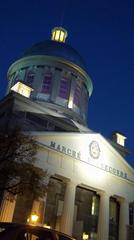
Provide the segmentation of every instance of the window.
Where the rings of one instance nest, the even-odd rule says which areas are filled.
[[[78,82],[76,82],[74,93],[74,104],[78,106],[79,108],[80,103],[81,89],[80,83]]]
[[[70,81],[65,77],[62,77],[61,81],[60,82],[59,96],[65,99],[68,99],[69,93],[69,87],[70,83],[69,85]]]
[[[133,225],[134,221],[133,223],[134,219],[134,208],[133,204],[130,204],[129,209],[129,224],[132,225]]]
[[[98,216],[99,210],[99,197],[95,195],[92,197],[92,204],[91,211],[91,215],[93,215]]]
[[[28,83],[28,85],[32,86],[34,79],[35,73],[32,71],[28,71],[27,75],[26,76],[26,83]]]
[[[50,73],[46,73],[44,77],[42,85],[41,92],[42,93],[50,94],[51,86],[52,78],[52,74]]]
[[[111,222],[115,222],[116,224],[117,214],[117,207],[116,202],[112,201],[110,201],[110,220]]]
[[[76,187],[75,204],[75,214],[76,218],[74,220],[73,235],[74,235],[76,239],[80,239],[79,236],[83,236],[83,239],[88,240],[90,239],[95,240],[97,239],[97,230],[98,222],[99,210],[99,206],[100,198],[95,192],[88,189],[83,188],[83,187],[78,186]]]
[[[83,91],[82,93],[83,105],[84,110],[86,113],[88,101],[88,93],[87,89],[85,85],[83,85]]]

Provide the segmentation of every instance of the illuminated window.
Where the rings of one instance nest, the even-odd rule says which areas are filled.
[[[80,103],[81,89],[80,83],[78,82],[76,82],[74,94],[74,104],[78,106],[79,108]]]
[[[28,85],[32,86],[34,79],[35,73],[32,71],[28,71],[27,75],[26,76],[26,81],[25,79],[26,83],[28,83]]]
[[[113,223],[118,223],[119,208],[119,203],[115,200],[117,199],[110,198],[110,210],[109,214],[110,222]]]
[[[88,92],[85,85],[83,87],[82,96],[83,104],[83,108],[86,112],[87,109],[88,99]]]
[[[69,93],[69,84],[70,86],[69,82],[70,83],[66,77],[63,77],[60,82],[59,96],[65,99],[68,99]]]
[[[52,74],[50,73],[46,73],[43,80],[41,92],[43,93],[50,94],[51,86],[52,78]]]

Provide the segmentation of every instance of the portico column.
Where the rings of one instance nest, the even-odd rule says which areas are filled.
[[[16,197],[11,194],[7,192],[5,192],[4,195],[1,205],[0,210],[0,221],[3,222],[12,222],[12,220],[14,212],[16,201]]]
[[[63,206],[62,217],[61,215],[60,231],[61,231],[69,235],[72,235],[73,222],[74,210],[75,196],[76,186],[75,184],[71,182],[67,182],[65,194]]]
[[[127,226],[129,223],[129,203],[127,199],[123,199],[121,200],[120,201],[120,210],[119,225],[119,240],[126,240],[127,234]]]
[[[109,238],[109,201],[110,195],[106,193],[99,193],[100,195],[100,200],[99,213],[98,230],[98,238],[96,239],[101,240],[108,240]]]
[[[34,200],[33,203],[31,214],[32,215],[34,213],[36,213],[39,218],[36,225],[39,224],[37,225],[42,225],[44,222],[45,211],[46,203],[47,194],[44,194],[46,195],[42,198],[37,199],[39,200]]]

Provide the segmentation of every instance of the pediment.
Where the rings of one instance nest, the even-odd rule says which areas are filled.
[[[49,132],[37,133],[37,132],[32,134],[36,136],[38,142],[41,146],[45,147],[54,151],[58,154],[62,154],[75,159],[82,162],[95,167],[102,171],[119,178],[127,181],[130,183],[134,184],[134,171],[133,169],[127,162],[111,145],[101,134],[95,133],[67,133]]]

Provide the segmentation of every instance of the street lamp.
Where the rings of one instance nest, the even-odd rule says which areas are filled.
[[[88,240],[89,236],[89,235],[84,232],[83,233],[83,238],[82,236],[83,240]]]
[[[33,212],[30,217],[31,218],[27,219],[27,223],[28,221],[30,225],[31,224],[35,225],[37,223],[39,216],[35,213],[37,212]]]

